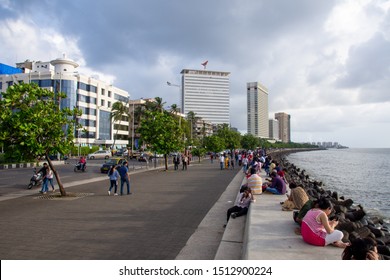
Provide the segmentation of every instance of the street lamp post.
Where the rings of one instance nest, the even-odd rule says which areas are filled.
[[[168,81],[167,80],[167,85],[169,86],[178,87],[179,89],[179,96],[181,96],[181,86],[176,84],[173,84]],[[181,118],[182,104],[180,104],[179,118],[179,128],[181,128]],[[180,99],[180,103],[181,103],[181,97]]]
[[[133,158],[133,154],[134,140],[134,127],[135,123],[134,119],[135,115],[134,110],[135,112],[135,102],[133,99],[132,114],[132,140],[131,151],[131,155]]]
[[[179,99],[180,105],[182,108],[181,95],[181,86],[177,84],[174,84],[168,81],[167,80],[167,85],[170,86],[176,87],[179,88],[179,93],[180,101]]]

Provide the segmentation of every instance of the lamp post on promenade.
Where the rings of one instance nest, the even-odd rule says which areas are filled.
[[[167,85],[170,86],[176,87],[179,88],[179,96],[181,97],[181,86],[176,84],[171,83],[168,81],[167,80]],[[181,128],[181,117],[182,109],[180,106],[179,111],[179,128]],[[181,102],[181,98],[180,99],[180,104]]]
[[[132,138],[131,151],[131,155],[133,158],[133,154],[134,150],[133,151],[134,143],[134,130],[135,120],[134,122],[135,114],[135,100],[133,100],[132,103]]]

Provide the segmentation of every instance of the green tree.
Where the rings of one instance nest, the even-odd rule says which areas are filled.
[[[129,111],[128,107],[122,102],[118,101],[112,105],[112,110],[110,114],[110,118],[112,123],[120,121],[119,122],[117,125],[117,128],[114,138],[112,149],[112,153],[113,153],[113,149],[115,149],[115,145],[116,139],[115,135],[117,135],[120,127],[121,122],[124,116],[130,117],[129,116]]]
[[[8,159],[20,161],[25,160],[33,160],[39,157],[45,156],[47,161],[55,176],[62,196],[66,196],[65,190],[58,174],[50,159],[49,155],[58,153],[67,154],[74,145],[74,134],[78,127],[75,121],[77,116],[81,115],[80,111],[76,109],[72,110],[65,108],[60,109],[58,104],[60,99],[67,96],[62,93],[56,94],[35,84],[22,84],[11,85],[0,99],[0,141],[3,145]]]
[[[252,150],[256,149],[259,145],[260,143],[259,138],[251,134],[245,134],[241,139],[241,147],[248,150]]]
[[[241,135],[239,132],[234,131],[229,128],[228,124],[220,124],[222,125],[218,125],[218,129],[217,134],[220,138],[224,139],[225,145],[226,145],[225,148],[231,150],[231,151],[239,147],[240,147]]]
[[[203,157],[206,153],[206,149],[202,147],[198,146],[194,148],[191,151],[192,155],[197,156],[199,160],[199,162],[201,161],[201,157]]]
[[[225,149],[226,145],[224,139],[216,135],[212,135],[208,137],[205,137],[204,142],[205,147],[207,151],[218,153]]]
[[[189,145],[191,145],[193,144],[192,141],[194,137],[194,124],[197,118],[196,115],[196,113],[192,111],[189,111],[187,114],[187,120],[189,125],[190,137],[189,136],[190,141]]]
[[[164,110],[164,106],[166,103],[165,101],[164,103],[161,97],[154,97],[155,101],[150,101],[148,100],[145,105],[146,109],[146,110],[151,111],[158,111],[163,112]]]
[[[177,123],[177,120],[169,113],[164,111],[162,112],[158,110],[156,111],[144,111],[144,117],[141,121],[141,127],[138,129],[141,135],[141,139],[150,146],[153,151],[160,154],[164,154],[165,164],[165,170],[169,169],[168,168],[168,159],[167,157],[169,153],[180,150],[182,147],[182,143],[180,135],[182,135],[182,132]]]

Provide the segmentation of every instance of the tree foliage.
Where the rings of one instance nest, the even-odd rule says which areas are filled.
[[[225,150],[226,147],[224,139],[216,135],[212,135],[208,137],[205,137],[204,141],[204,145],[205,145],[207,151],[215,152],[217,153],[223,150]]]
[[[151,150],[159,154],[164,154],[165,162],[165,169],[168,170],[168,164],[167,155],[172,152],[179,151],[182,147],[182,142],[181,137],[182,133],[181,129],[178,124],[178,120],[169,113],[165,111],[158,111],[160,110],[150,111],[144,111],[143,119],[141,121],[141,126],[139,130],[143,142],[148,144]]]
[[[223,139],[224,139],[226,149],[233,150],[240,147],[241,134],[238,132],[234,131],[229,128],[228,124],[223,124],[218,126],[217,136],[218,136]]]
[[[49,165],[55,175],[62,195],[66,194],[60,179],[50,159],[49,155],[59,153],[64,154],[68,153],[73,145],[74,131],[78,128],[75,121],[77,116],[81,115],[80,111],[76,109],[72,110],[68,108],[59,108],[59,100],[67,96],[62,93],[56,94],[35,84],[22,84],[11,85],[4,94],[3,92],[0,102],[0,140],[5,150],[5,155],[8,160],[23,161],[35,160],[38,157],[46,156]]]
[[[252,150],[253,150],[260,146],[260,143],[259,138],[251,134],[245,134],[241,139],[241,146],[243,149]]]
[[[116,134],[117,136],[120,126],[121,122],[124,116],[130,117],[129,115],[129,111],[128,107],[122,102],[118,101],[112,105],[112,110],[110,114],[110,118],[112,123],[120,121],[119,122],[117,126]],[[116,137],[114,137],[114,141],[113,144],[112,149],[116,149],[115,148]]]

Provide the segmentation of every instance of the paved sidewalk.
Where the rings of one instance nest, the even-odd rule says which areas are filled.
[[[0,259],[5,260],[20,259],[47,260],[126,260],[154,260],[174,260],[207,214],[236,175],[239,170],[220,170],[217,161],[213,165],[207,160],[201,164],[191,164],[187,171],[161,170],[148,171],[131,175],[132,195],[116,196],[108,196],[107,191],[109,183],[107,179],[67,187],[67,193],[77,196],[72,198],[56,198],[52,196],[26,193],[15,198],[9,198],[0,202]],[[222,225],[217,232],[206,232],[214,242],[208,245],[208,252],[216,252],[223,233]],[[214,259],[207,255],[196,258],[205,259]],[[201,245],[198,250],[202,250]]]

